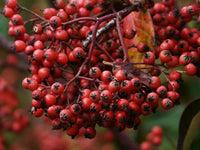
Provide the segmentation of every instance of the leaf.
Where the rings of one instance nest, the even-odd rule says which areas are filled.
[[[128,39],[124,38],[125,43],[126,47],[129,47],[133,45],[133,44],[136,45],[141,42],[145,42],[149,47],[152,52],[154,48],[155,35],[154,31],[153,24],[150,14],[148,10],[145,9],[138,12],[131,12],[128,16],[124,18],[124,22],[123,27],[124,29],[128,28],[132,28],[132,30],[136,31],[136,34],[134,38],[132,39]],[[142,62],[142,60],[143,54],[136,51],[138,50],[134,47],[132,47],[128,49],[128,54],[130,58],[133,62]]]
[[[194,140],[197,132],[200,126],[200,111],[197,115],[196,114],[194,118],[193,118],[189,128],[186,135],[184,144],[183,145],[183,150],[187,150],[192,148],[190,147],[194,144]]]
[[[177,150],[183,150],[183,147],[185,139],[187,133],[191,123],[193,119],[198,112],[200,112],[200,97],[199,99],[195,100],[192,102],[187,106],[182,114],[179,125],[179,132],[178,143]]]
[[[150,76],[144,72],[142,71],[138,68],[134,66],[130,63],[120,62],[115,62],[114,65],[118,65],[122,67],[122,69],[126,71],[127,73],[128,78],[132,79],[133,78],[137,77],[140,78],[141,82],[147,86],[149,86],[149,84]]]

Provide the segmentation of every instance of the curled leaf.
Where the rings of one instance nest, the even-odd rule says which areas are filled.
[[[192,120],[197,113],[200,112],[200,98],[198,99],[193,101],[187,106],[182,114],[179,125],[179,132],[178,143],[177,150],[183,150],[184,141],[189,128],[192,121]],[[187,142],[186,140],[185,142]]]
[[[142,83],[148,86],[149,84],[150,77],[149,75],[142,71],[138,68],[134,66],[130,63],[120,62],[115,62],[114,66],[115,65],[118,65],[122,67],[122,69],[126,71],[127,73],[128,78],[132,78],[136,77],[140,79]]]

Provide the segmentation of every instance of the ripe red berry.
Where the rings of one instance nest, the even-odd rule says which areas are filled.
[[[49,107],[55,104],[56,102],[56,97],[52,94],[47,94],[47,96],[46,94],[44,98],[46,106]]]
[[[14,26],[15,25],[23,25],[24,24],[22,16],[18,14],[14,14],[11,18],[11,20]]]
[[[49,24],[54,28],[56,28],[60,26],[62,22],[60,18],[57,16],[52,16],[49,20]]]
[[[17,52],[23,52],[24,51],[26,47],[26,43],[24,41],[20,40],[16,40],[14,43],[15,48]]]
[[[142,142],[140,145],[140,149],[143,150],[151,150],[151,143],[149,142]]]
[[[184,69],[185,69],[187,75],[192,76],[196,74],[197,70],[196,66],[192,63],[190,63],[186,65]]]
[[[148,115],[152,112],[152,108],[150,104],[145,102],[146,103],[141,104],[140,109],[141,107],[141,113],[144,115]]]
[[[93,78],[97,78],[101,76],[101,70],[97,67],[93,67],[91,68],[90,68],[89,72],[89,76]]]
[[[160,60],[164,63],[166,63],[170,61],[172,57],[172,56],[169,50],[162,50],[159,55]]]
[[[167,110],[173,107],[174,105],[172,101],[172,100],[169,99],[169,98],[165,98],[161,100],[161,104],[162,108]]]
[[[154,126],[151,131],[151,133],[155,136],[162,136],[163,132],[162,128],[159,126]]]
[[[140,42],[137,46],[137,50],[140,52],[148,52],[150,50],[147,44],[143,42]]]
[[[112,73],[110,71],[106,70],[102,72],[101,75],[101,80],[105,83],[106,83],[110,82],[113,78]]]
[[[56,62],[62,65],[67,65],[68,61],[68,58],[66,54],[61,52],[57,54]]]
[[[110,91],[108,90],[103,90],[100,95],[100,98],[102,101],[107,103],[111,101],[112,97],[113,97]]]
[[[167,92],[167,88],[164,86],[159,86],[156,90],[156,92],[159,96],[160,98],[164,98],[166,96]]]
[[[161,83],[160,78],[156,76],[152,76],[149,81],[149,86],[154,89],[158,88],[159,87]]]
[[[121,81],[126,80],[127,76],[127,72],[124,70],[118,70],[114,75],[115,78],[119,81]]]
[[[95,137],[96,135],[96,131],[94,127],[87,127],[84,134],[85,137],[91,139]]]
[[[145,64],[153,64],[155,60],[155,54],[153,52],[149,51],[150,52],[146,52],[143,57],[143,60]]]
[[[43,67],[38,70],[38,74],[41,79],[46,79],[48,76],[49,78],[50,72],[49,68],[45,67]]]
[[[54,94],[60,95],[62,92],[63,94],[64,88],[63,84],[59,83],[61,82],[55,82],[55,83],[51,85],[51,92]]]

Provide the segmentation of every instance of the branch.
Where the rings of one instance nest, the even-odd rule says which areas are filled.
[[[132,150],[140,150],[139,146],[132,140],[134,139],[130,139],[132,138],[124,132],[119,132],[115,130],[112,130],[114,134],[118,144],[121,146],[121,149]]]
[[[139,11],[137,10],[141,9],[141,4],[142,6],[141,2],[135,2],[133,5],[117,12],[104,16],[100,17],[98,20],[102,22],[107,20],[112,19],[112,20],[108,22],[105,26],[97,30],[96,37],[97,40],[98,38],[99,37],[109,29],[115,25],[116,23],[116,18],[117,14],[123,18],[127,16],[130,12],[135,11]],[[86,48],[87,48],[87,46],[91,43],[92,39],[92,35],[89,35],[86,39],[86,40],[82,42],[83,47]]]
[[[2,49],[3,50],[8,53],[14,53],[20,57],[20,59],[24,61],[24,62],[28,62],[27,56],[23,53],[18,53],[14,51],[13,46],[14,48],[14,43],[11,41],[10,41],[6,38],[1,35],[0,36],[0,46]]]

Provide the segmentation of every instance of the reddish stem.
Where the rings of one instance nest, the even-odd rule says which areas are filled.
[[[96,18],[90,17],[82,17],[78,18],[68,21],[64,23],[61,24],[64,26],[71,25],[71,24],[81,21],[92,21],[96,22],[98,20]]]
[[[24,7],[20,6],[18,6],[21,10],[25,11],[35,16],[41,20],[48,22],[47,21],[47,20],[34,12]]]
[[[126,61],[130,62],[130,58],[129,58],[127,49],[125,44],[124,41],[121,30],[120,23],[120,17],[118,12],[117,16],[116,21],[117,32],[118,31],[119,38],[122,48],[124,54],[124,58],[123,62],[127,62]]]
[[[93,39],[92,37],[92,41],[91,45],[89,49],[88,56],[84,61],[80,67],[78,71],[74,77],[69,81],[68,82],[66,85],[64,92],[65,91],[66,91],[70,84],[77,79],[81,72],[84,66],[90,59],[92,55],[93,49],[96,42],[96,36],[95,36],[99,25],[100,23],[100,21],[98,20],[95,25],[92,35]]]
[[[107,55],[110,59],[110,60],[114,62],[115,61],[112,57],[101,45],[96,42],[96,46]]]

